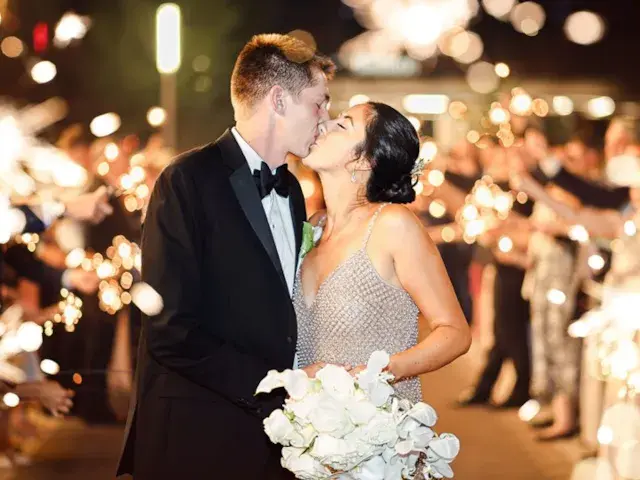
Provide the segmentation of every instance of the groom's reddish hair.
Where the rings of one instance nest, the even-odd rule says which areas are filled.
[[[265,97],[273,86],[278,85],[293,95],[297,95],[304,89],[314,85],[316,72],[323,72],[329,81],[335,73],[335,65],[331,59],[317,52],[313,46],[293,36],[277,34],[261,34],[253,37],[244,47],[240,53],[235,64],[231,79],[231,97],[234,108],[251,109],[261,100]]]

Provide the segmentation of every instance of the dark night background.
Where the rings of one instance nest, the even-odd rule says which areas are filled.
[[[0,57],[0,97],[5,95],[27,102],[41,101],[53,95],[63,96],[70,104],[70,115],[59,127],[76,122],[87,124],[96,115],[111,111],[118,113],[123,121],[121,133],[150,131],[145,121],[148,108],[158,103],[159,78],[155,68],[154,45],[155,9],[162,1],[142,0],[14,0],[9,3],[21,22],[16,34],[30,45],[32,28],[38,20],[47,22],[52,30],[62,14],[69,10],[90,16],[93,24],[86,38],[71,48],[61,50],[51,49],[42,57],[52,60],[58,66],[58,77],[48,85],[36,85],[30,79],[21,60]],[[298,28],[313,34],[321,51],[334,54],[342,43],[362,31],[349,9],[338,0],[234,0],[180,0],[183,13],[183,61],[179,76],[180,114],[180,135],[182,147],[213,140],[232,120],[228,98],[228,81],[234,58],[241,46],[252,34],[262,32],[287,32]],[[635,0],[539,0],[547,14],[545,26],[536,37],[528,37],[515,31],[510,23],[503,23],[481,12],[472,22],[470,29],[480,34],[485,44],[484,60],[508,62],[515,77],[576,79],[595,78],[609,80],[620,86],[624,101],[636,99],[640,93],[640,85],[636,80],[636,49],[640,38],[640,4]],[[595,45],[579,46],[567,40],[563,31],[564,20],[573,11],[588,9],[601,14],[608,24],[605,39]],[[212,89],[202,94],[193,89],[202,74],[193,71],[192,62],[197,55],[206,55],[212,59],[211,66],[204,74],[211,79]],[[451,59],[439,57],[436,67],[424,76],[462,75],[462,69]]]

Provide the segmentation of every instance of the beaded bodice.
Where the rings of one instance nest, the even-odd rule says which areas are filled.
[[[340,264],[321,284],[312,303],[308,305],[303,291],[300,270],[296,277],[293,298],[298,324],[298,364],[303,367],[320,361],[330,363],[356,366],[365,364],[373,351],[384,350],[391,354],[416,346],[418,333],[417,321],[419,310],[409,294],[403,289],[395,286],[382,279],[372,263],[366,249],[376,219],[384,205],[372,216],[362,247]],[[421,401],[421,389],[419,379],[413,378],[399,382],[395,386],[399,395],[414,402]]]

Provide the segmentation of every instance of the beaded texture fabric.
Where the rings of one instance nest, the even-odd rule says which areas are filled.
[[[340,264],[320,285],[312,304],[308,306],[302,287],[300,268],[295,280],[293,300],[298,322],[298,352],[299,366],[303,367],[319,362],[356,366],[366,364],[372,352],[382,349],[391,355],[415,346],[417,342],[419,309],[405,290],[390,284],[381,278],[371,261],[366,249],[377,217],[386,204],[382,204],[370,221],[362,247]],[[420,380],[416,378],[409,378],[394,385],[399,396],[417,402],[422,400]]]

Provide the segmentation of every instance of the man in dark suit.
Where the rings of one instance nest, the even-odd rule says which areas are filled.
[[[181,155],[162,173],[155,186],[144,222],[142,244],[142,278],[164,298],[161,313],[143,318],[136,387],[117,474],[131,473],[135,480],[238,478],[292,478],[280,465],[280,449],[271,444],[263,430],[262,420],[283,403],[283,394],[253,396],[259,381],[272,369],[281,370],[294,367],[297,330],[291,296],[302,238],[302,224],[306,217],[302,190],[284,164],[288,153],[305,158],[317,138],[318,123],[327,119],[327,83],[334,71],[333,63],[299,40],[283,35],[260,35],[253,38],[241,51],[232,74],[231,93],[237,126],[223,134],[216,142]]]
[[[30,205],[0,205],[0,209],[9,208],[7,212],[0,210],[0,216],[7,216],[1,219],[4,223],[0,224],[0,238],[5,237],[9,238],[13,235],[25,233],[43,233],[58,217],[65,216],[77,220],[98,224],[111,214],[112,210],[108,203],[109,197],[107,188],[99,188],[90,193],[82,194],[62,202],[48,202]],[[50,269],[45,268],[41,262],[31,263],[27,265],[16,258],[13,267],[24,276],[36,281],[47,280],[55,280],[57,274]],[[0,294],[2,284],[5,248],[1,240],[0,245]],[[79,273],[70,273],[66,276],[72,275],[73,278],[68,278],[68,284],[76,287],[75,283],[87,280]],[[2,299],[0,295],[0,314],[3,308]],[[0,200],[3,200],[1,193]]]

